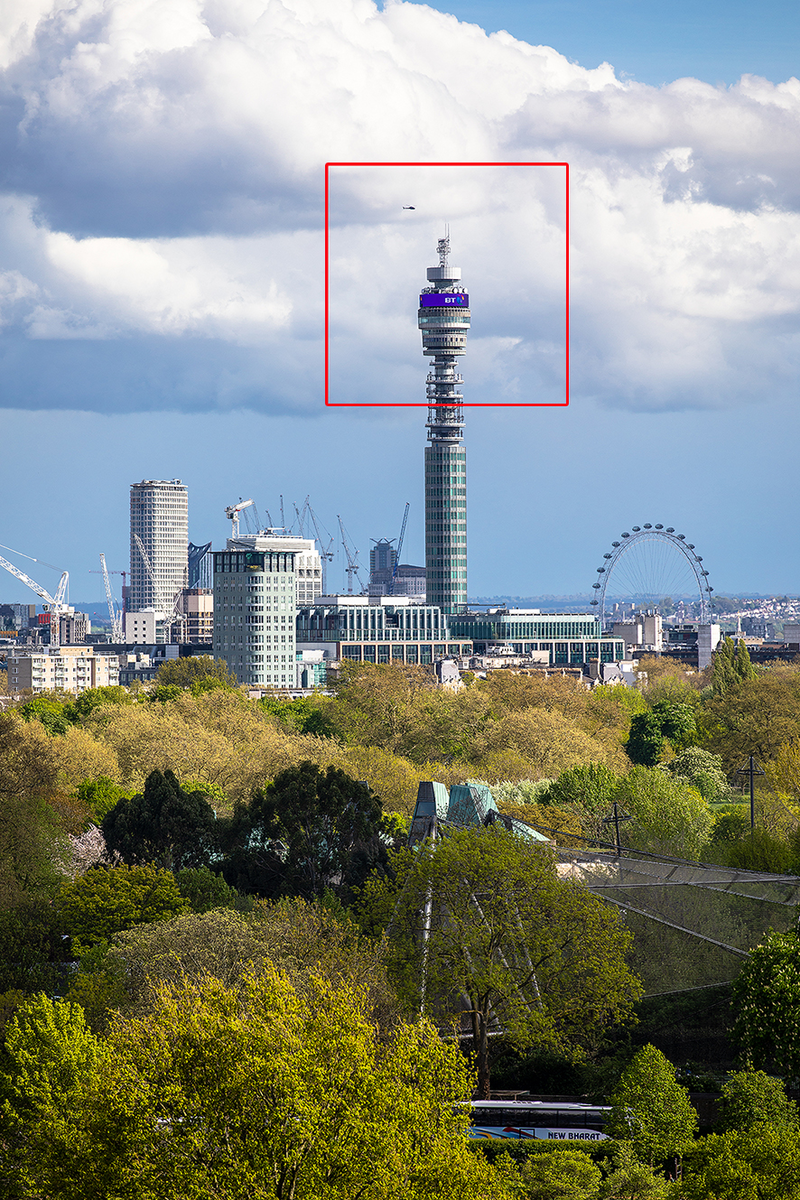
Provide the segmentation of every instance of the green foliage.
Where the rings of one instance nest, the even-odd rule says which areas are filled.
[[[173,685],[181,689],[190,689],[195,696],[220,686],[236,690],[238,686],[236,678],[229,670],[226,661],[206,655],[193,655],[169,660],[159,666],[156,676],[157,688]]]
[[[635,764],[647,767],[655,766],[662,754],[664,745],[664,739],[659,718],[653,711],[634,715],[631,722],[630,733],[624,748],[631,761]]]
[[[171,770],[151,772],[146,781],[143,794],[121,799],[103,819],[102,830],[109,850],[118,854],[128,864],[153,862],[172,870],[206,865],[216,855],[217,831],[214,811],[203,793],[184,790]]]
[[[267,788],[254,794],[249,805],[238,808],[229,827],[225,877],[239,889],[267,896],[296,895],[309,899],[322,896],[328,888],[344,898],[375,869],[382,869],[387,861],[386,828],[380,802],[368,786],[330,765],[326,771],[307,761],[280,773]]]
[[[81,956],[78,970],[70,975],[65,998],[81,1006],[87,1025],[95,1033],[106,1033],[113,1011],[126,1005],[128,998],[125,975],[121,963],[109,953],[109,943],[104,940],[97,943]]]
[[[151,688],[147,695],[147,700],[152,703],[167,703],[175,700],[182,694],[185,689],[177,684],[172,683],[170,684],[158,684]]]
[[[696,746],[691,746],[679,752],[674,759],[664,765],[663,769],[674,778],[680,778],[700,792],[704,800],[710,803],[719,803],[728,797],[731,791],[723,769],[721,756],[711,753]]]
[[[731,1130],[746,1131],[761,1123],[767,1123],[774,1129],[798,1129],[798,1111],[796,1103],[788,1099],[782,1081],[758,1070],[748,1069],[733,1074],[722,1088],[719,1128],[722,1132]]]
[[[661,700],[653,705],[653,712],[659,720],[662,736],[668,740],[675,750],[685,749],[692,745],[697,736],[694,709],[687,704],[668,700]]]
[[[586,1154],[578,1150],[553,1150],[528,1157],[518,1170],[522,1187],[522,1195],[528,1200],[597,1200],[599,1186],[602,1178],[601,1171]]]
[[[800,1200],[800,1135],[797,1130],[784,1127],[775,1128],[761,1124],[745,1130],[710,1136],[699,1141],[686,1159],[680,1194],[686,1200],[769,1200]]]
[[[116,1022],[95,1062],[84,1052],[83,1067],[63,1090],[54,1087],[28,1126],[20,1154],[30,1191],[64,1200],[86,1200],[88,1181],[95,1196],[187,1197],[222,1200],[346,1200],[359,1195],[375,1200],[478,1200],[489,1195],[490,1168],[469,1152],[464,1136],[470,1080],[456,1045],[442,1043],[429,1023],[398,1026],[389,1037],[379,1039],[357,990],[316,980],[300,991],[275,971],[228,988],[214,978],[162,989],[148,1017]],[[14,1048],[15,1058],[27,1053],[38,1078],[37,1045],[21,1038]]]
[[[303,697],[293,700],[280,699],[272,697],[263,697],[259,702],[259,706],[265,711],[278,718],[282,727],[291,733],[310,734],[322,737],[334,736],[335,727],[319,698]]]
[[[82,1077],[94,1073],[101,1055],[100,1045],[87,1028],[82,1009],[69,1001],[53,1000],[40,993],[24,1001],[6,1026],[5,1037],[7,1057],[12,1070],[2,1078],[2,1088],[9,1101],[16,1123],[23,1125],[40,1118],[53,1104],[55,1098],[67,1101],[79,1091]]]
[[[733,1032],[734,1039],[756,1068],[775,1069],[784,1076],[793,1077],[800,1074],[800,941],[795,933],[770,932],[761,944],[753,948],[734,985],[734,1010],[736,1014]]]
[[[238,908],[243,899],[235,890],[229,886],[221,876],[213,872],[206,866],[195,869],[186,868],[177,872],[176,879],[180,892],[190,904],[192,912],[204,913],[217,908]]]
[[[742,804],[736,804],[717,809],[715,823],[712,831],[711,844],[725,847],[743,838],[750,831],[750,819],[749,806]]]
[[[504,811],[513,807],[544,803],[543,796],[548,790],[554,781],[550,779],[535,780],[523,779],[521,780],[503,780],[490,785],[490,789],[497,804]],[[469,782],[485,783],[484,779]]]
[[[135,702],[133,697],[127,688],[120,686],[104,686],[85,690],[72,700],[69,706],[70,717],[76,722],[83,723],[88,718],[99,708],[110,705],[129,705]]]
[[[105,775],[98,778],[84,780],[76,789],[76,797],[86,804],[94,819],[99,822],[122,800],[130,798],[131,794]]]
[[[141,926],[116,934],[107,958],[100,957],[96,970],[116,969],[127,983],[126,1011],[148,1011],[152,1001],[152,987],[162,983],[177,984],[187,980],[199,981],[211,974],[229,987],[239,982],[247,973],[264,971],[270,963],[284,971],[296,987],[304,987],[312,976],[324,977],[334,983],[344,982],[363,991],[372,1019],[383,1029],[390,1029],[398,1019],[398,1003],[387,977],[383,944],[363,937],[350,920],[332,913],[324,904],[292,899],[272,903],[259,901],[247,915],[223,908]]]
[[[67,950],[61,936],[62,930],[49,893],[25,896],[16,906],[0,910],[0,991],[19,989],[26,993],[45,990],[51,993],[61,990],[63,975],[63,964]]]
[[[712,663],[711,686],[716,695],[723,696],[738,687],[741,683],[756,677],[757,671],[750,659],[749,653],[743,641],[736,646],[729,636],[722,640],[713,656]]]
[[[24,721],[39,721],[50,736],[56,736],[65,734],[71,722],[67,714],[69,703],[68,698],[65,694],[56,692],[48,692],[36,696],[18,707],[16,710]]]
[[[767,767],[800,737],[800,669],[796,666],[782,663],[773,665],[729,689],[714,691],[704,697],[702,710],[698,717],[704,747],[721,755],[725,769],[729,775],[741,768],[748,755],[753,754],[763,767]]]
[[[79,956],[97,942],[108,939],[115,933],[138,924],[162,920],[188,911],[189,905],[179,891],[174,876],[168,871],[146,866],[94,867],[76,879],[63,885],[57,898],[57,907],[64,931],[71,936],[74,953]]]
[[[663,752],[665,739],[669,741],[674,749],[684,749],[693,744],[698,736],[693,708],[687,704],[670,700],[660,700],[653,706],[652,710],[634,715],[631,721],[630,733],[624,749],[633,764],[651,767],[656,765]]]
[[[68,854],[68,847],[59,818],[50,802],[56,795],[57,766],[50,756],[50,742],[33,723],[27,725],[14,714],[0,713],[0,909],[15,908],[30,898],[43,896],[51,892],[60,881]]]
[[[436,844],[427,842],[393,859],[397,880],[365,889],[371,909],[393,910],[389,931],[393,976],[410,1008],[429,1006],[443,1018],[465,1009],[473,1024],[481,1096],[489,1093],[488,1032],[494,1021],[501,1021],[511,1044],[521,1048],[550,1045],[576,1056],[595,1043],[605,1025],[626,1019],[641,989],[624,961],[631,940],[617,914],[581,887],[559,880],[551,851],[494,826],[455,831]],[[434,897],[427,941],[422,936],[428,898]]]
[[[198,792],[204,796],[215,810],[226,808],[229,803],[227,795],[221,787],[216,783],[194,778],[183,779],[182,787],[186,793]]]
[[[674,1193],[664,1176],[647,1164],[643,1163],[637,1159],[632,1145],[623,1141],[616,1146],[612,1153],[611,1166],[605,1170],[605,1177],[599,1189],[598,1200],[665,1200]]]
[[[652,1166],[672,1155],[681,1155],[692,1143],[697,1126],[697,1116],[689,1100],[688,1092],[676,1080],[674,1067],[656,1047],[649,1044],[640,1050],[623,1072],[618,1085],[609,1100],[612,1106],[606,1131],[616,1137],[630,1141],[637,1156]]]
[[[660,769],[636,766],[619,783],[613,798],[635,819],[624,830],[624,843],[639,849],[693,859],[697,859],[708,842],[713,826],[713,815],[699,793],[679,778],[674,779]]]
[[[562,772],[556,780],[550,782],[543,790],[538,800],[539,804],[565,807],[578,804],[591,814],[606,815],[613,800],[614,793],[619,783],[619,776],[603,764],[592,763],[587,765],[574,767]]]
[[[725,846],[725,865],[732,867],[749,870],[764,871],[777,874],[790,874],[795,872],[797,866],[795,853],[786,840],[761,828],[750,829],[749,809],[745,809],[746,817],[746,832],[737,840],[728,842]]]

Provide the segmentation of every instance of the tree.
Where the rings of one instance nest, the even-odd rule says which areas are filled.
[[[661,700],[653,705],[653,712],[658,718],[662,735],[669,740],[674,750],[685,749],[695,741],[697,734],[694,711],[691,706],[683,703],[666,700]]]
[[[674,759],[664,765],[663,769],[673,777],[684,780],[698,791],[707,802],[718,803],[725,799],[731,791],[723,769],[721,757],[694,745],[679,752]]]
[[[537,803],[562,807],[578,804],[591,814],[604,815],[608,812],[613,799],[613,795],[619,783],[619,776],[602,763],[591,763],[571,768],[563,772],[542,791]]]
[[[528,777],[552,777],[569,768],[589,762],[604,762],[607,755],[606,747],[583,731],[575,721],[558,711],[549,711],[543,707],[512,712],[495,722],[487,732],[487,756],[476,760],[482,776],[491,779],[502,777],[503,754],[511,752],[520,762],[520,770]],[[500,772],[492,767],[495,762],[500,768]]]
[[[602,1176],[600,1170],[582,1150],[555,1150],[541,1152],[531,1156],[521,1165],[519,1173],[526,1200],[596,1200]]]
[[[664,741],[659,718],[653,711],[637,714],[632,719],[629,737],[625,744],[625,749],[628,756],[634,764],[648,767],[655,766],[662,754]]]
[[[610,1167],[606,1167],[606,1176],[599,1190],[599,1200],[666,1200],[674,1194],[663,1174],[638,1160],[631,1145],[623,1141],[616,1146],[613,1152]]]
[[[800,941],[794,932],[784,934],[771,931],[760,945],[752,950],[734,984],[734,1006],[736,1013],[733,1034],[735,1040],[757,1068],[773,1068],[789,1078],[800,1073]]]
[[[731,638],[727,637],[722,640],[714,654],[712,661],[711,684],[715,695],[722,696],[735,689],[743,682],[755,678],[758,672],[753,665],[745,643],[740,640],[736,646]]]
[[[68,714],[69,697],[66,693],[59,691],[48,691],[35,696],[18,707],[16,711],[25,722],[37,720],[51,737],[65,734],[70,723],[70,718]]]
[[[139,924],[160,920],[186,912],[189,906],[179,891],[174,877],[170,872],[148,865],[144,866],[94,867],[76,879],[63,885],[57,898],[57,906],[64,931],[70,935],[77,957],[96,942],[108,939],[112,934]]]
[[[249,972],[261,973],[270,963],[284,972],[298,988],[315,976],[356,987],[363,993],[372,1020],[384,1031],[396,1025],[399,1013],[397,1000],[387,976],[384,943],[363,937],[351,921],[338,919],[321,905],[293,899],[276,902],[259,902],[251,913],[243,914],[224,909],[183,916],[133,928],[115,935],[101,968],[120,973],[127,981],[129,1011],[148,1011],[153,985],[201,979],[212,974],[228,987],[237,983]],[[96,964],[86,963],[87,969],[96,969]]]
[[[679,779],[674,779],[660,769],[636,766],[619,783],[614,798],[635,820],[625,828],[625,843],[635,848],[687,858],[698,859],[710,836],[713,825],[713,815],[699,792]]]
[[[189,902],[192,912],[203,913],[219,908],[235,908],[243,899],[235,890],[230,887],[221,876],[211,871],[206,865],[198,869],[185,868],[177,872],[176,879],[180,892]]]
[[[353,886],[359,886],[374,869],[386,863],[387,851],[382,836],[384,825],[381,803],[368,787],[333,766],[324,771],[308,761],[280,773],[266,789],[255,792],[249,805],[237,808],[231,826],[225,872],[227,879],[241,890],[253,890],[265,895],[298,895],[309,899],[322,896],[328,888],[345,896]]]
[[[362,905],[394,908],[389,931],[393,975],[408,1006],[433,1011],[443,1020],[464,1016],[471,1023],[481,1096],[488,1097],[490,1088],[488,1042],[490,1030],[499,1022],[516,1048],[551,1047],[579,1056],[609,1023],[626,1020],[642,988],[624,961],[632,940],[618,915],[581,886],[559,880],[550,848],[528,842],[498,826],[454,831],[438,843],[427,842],[395,859],[397,878],[392,884],[372,883],[364,892]]]
[[[768,1125],[760,1124],[750,1129],[709,1136],[701,1139],[687,1157],[680,1195],[688,1200],[765,1200],[800,1200],[800,1135],[797,1130],[784,1127],[772,1128]]]
[[[781,663],[773,665],[726,691],[716,692],[706,699],[698,719],[702,729],[704,747],[722,756],[725,771],[730,774],[742,766],[748,755],[753,754],[765,767],[777,758],[785,746],[800,736],[800,670],[794,665]]]
[[[692,1143],[698,1122],[687,1091],[676,1080],[674,1067],[656,1047],[648,1044],[639,1051],[622,1074],[619,1083],[609,1099],[612,1107],[606,1131],[612,1136],[629,1140],[637,1156],[651,1166],[673,1155],[680,1156]]]
[[[799,1125],[797,1103],[788,1099],[782,1081],[758,1070],[749,1069],[732,1074],[723,1087],[719,1127],[721,1131],[736,1130],[742,1131],[751,1129],[758,1124],[767,1123],[774,1129],[797,1129]]]
[[[275,1200],[347,1200],[358,1196],[389,1200],[401,1195],[409,1200],[476,1200],[491,1194],[503,1200],[500,1188],[490,1193],[492,1169],[469,1151],[465,1137],[470,1079],[456,1044],[444,1044],[428,1022],[398,1026],[388,1038],[379,1038],[356,990],[318,980],[299,990],[275,970],[228,988],[214,978],[162,988],[146,1018],[114,1021],[96,1070],[88,1071],[78,1092],[57,1093],[26,1131],[25,1167],[32,1191],[64,1200],[127,1194],[162,1200],[179,1194],[203,1200],[239,1200],[244,1196]]]
[[[325,711],[324,698],[316,696],[312,697],[306,696],[291,700],[274,697],[264,697],[258,702],[262,710],[274,716],[287,731],[295,733],[308,733],[319,736],[328,737],[333,735],[334,731],[333,723]]]
[[[76,790],[77,797],[86,804],[95,820],[102,822],[103,818],[123,799],[130,799],[130,794],[106,775],[95,779],[84,779],[78,786]]]
[[[87,1081],[95,1076],[103,1053],[103,1047],[87,1028],[82,1007],[69,1001],[53,1000],[41,993],[20,1003],[5,1028],[4,1070],[0,1078],[0,1091],[3,1101],[0,1127],[6,1153],[0,1156],[0,1180],[5,1197],[36,1194],[36,1185],[30,1175],[35,1166],[28,1158],[30,1133],[40,1127],[57,1108],[68,1109],[84,1091]]]
[[[214,810],[200,791],[185,792],[172,771],[161,772],[157,770],[148,775],[143,794],[121,799],[102,819],[102,828],[109,850],[118,853],[127,864],[153,862],[172,870],[202,867],[215,856],[217,839]]]
[[[238,681],[231,673],[226,662],[208,655],[192,655],[169,660],[160,665],[156,677],[157,686],[175,685],[182,689],[191,689],[196,695],[220,686],[234,689],[238,687]]]
[[[26,905],[50,894],[63,877],[69,854],[62,818],[54,806],[59,800],[57,784],[58,771],[52,738],[46,734],[38,722],[24,723],[14,714],[0,713],[0,910]]]

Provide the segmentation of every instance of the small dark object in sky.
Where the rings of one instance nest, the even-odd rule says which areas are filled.
[[[403,206],[403,210],[415,210],[415,206]]]

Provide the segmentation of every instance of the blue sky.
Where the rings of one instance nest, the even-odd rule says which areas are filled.
[[[718,591],[800,592],[795,512],[800,288],[800,83],[800,17],[790,4],[525,3],[375,4],[360,0],[109,0],[99,9],[88,1],[24,0],[0,20],[0,442],[0,542],[71,571],[73,599],[99,598],[98,553],[117,569],[128,567],[128,485],[143,478],[180,477],[189,485],[191,539],[224,542],[224,505],[247,495],[272,512],[308,496],[331,532],[340,512],[364,561],[372,538],[397,535],[405,502],[411,502],[405,559],[422,561],[424,409],[325,410],[322,401],[322,165],[325,160],[568,160],[572,176],[572,388],[570,409],[473,409],[467,415],[470,593],[567,594],[589,590],[604,551],[623,529],[648,521],[674,525],[696,542]],[[540,181],[519,197],[511,185],[442,187],[439,177],[369,177],[341,188],[332,239],[335,263],[334,357],[339,387],[354,397],[421,399],[425,369],[414,324],[416,295],[444,218],[471,294],[474,329],[464,367],[465,399],[547,399],[558,391],[560,212]],[[0,600],[33,598],[4,572]],[[43,584],[56,585],[56,572],[27,563]],[[340,561],[330,580],[345,583]]]

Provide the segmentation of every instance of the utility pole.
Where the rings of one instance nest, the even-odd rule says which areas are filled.
[[[756,776],[763,776],[765,773],[758,765],[752,753],[748,758],[748,765],[737,770],[736,774],[743,774],[749,776],[750,814],[750,821],[751,833],[754,829],[755,823],[755,795],[754,784]]]
[[[615,828],[615,836],[616,856],[620,858],[621,854],[620,822],[629,821],[633,819],[631,815],[622,810],[616,801],[613,801],[613,815],[602,820],[604,825],[613,823]]]

